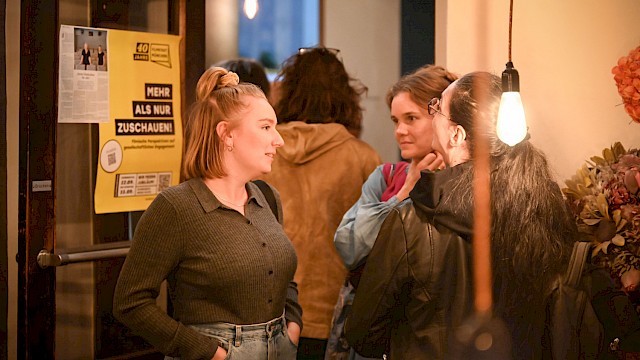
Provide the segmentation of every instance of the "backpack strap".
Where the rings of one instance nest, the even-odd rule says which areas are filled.
[[[591,244],[588,242],[578,241],[574,243],[572,254],[565,276],[564,283],[570,286],[577,287],[580,281],[583,271],[585,265],[587,261],[588,256]]]
[[[385,163],[383,167],[382,172],[386,184],[386,188],[381,195],[380,201],[385,202],[398,193],[403,186],[405,182],[407,175],[407,170],[406,170],[409,165],[409,163],[402,161],[395,163]]]
[[[382,171],[383,175],[383,177],[387,186],[389,186],[391,182],[391,180],[393,176],[395,165],[394,163],[384,163]]]
[[[277,205],[274,193],[270,186],[266,182],[262,180],[254,180],[253,183],[257,185],[265,197],[275,217],[280,221],[278,214]]]

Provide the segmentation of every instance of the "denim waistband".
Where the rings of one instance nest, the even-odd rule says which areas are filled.
[[[238,325],[224,322],[209,324],[194,324],[189,326],[194,328],[205,335],[223,339],[233,343],[234,346],[240,346],[242,339],[253,338],[271,338],[273,334],[283,331],[285,327],[285,322],[284,314],[267,322],[254,324]]]

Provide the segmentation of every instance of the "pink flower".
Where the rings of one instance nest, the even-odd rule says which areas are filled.
[[[625,174],[624,181],[625,186],[631,194],[636,194],[638,190],[640,183],[640,174],[639,172],[634,170],[630,170]]]

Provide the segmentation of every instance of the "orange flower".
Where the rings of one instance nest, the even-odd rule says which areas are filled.
[[[622,98],[625,110],[631,117],[635,121],[640,123],[640,46],[630,52],[629,54],[618,59],[617,65],[613,67],[611,71],[614,76],[618,92]]]

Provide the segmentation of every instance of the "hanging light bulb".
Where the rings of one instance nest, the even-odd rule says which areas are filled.
[[[243,8],[244,12],[248,19],[253,19],[256,15],[259,9],[258,0],[245,0]]]
[[[511,59],[512,31],[513,0],[510,0],[509,29],[509,48],[508,50],[509,60],[506,65],[506,69],[502,73],[502,94],[497,123],[497,134],[500,140],[511,146],[515,145],[522,141],[526,136],[527,132],[527,126],[523,107],[519,91],[519,75],[517,71],[513,66]]]
[[[527,126],[523,107],[519,90],[519,75],[517,71],[513,66],[513,64],[510,60],[506,65],[506,69],[502,73],[502,93],[497,122],[497,134],[500,140],[511,146],[513,146],[520,142],[526,137],[527,131]]]

